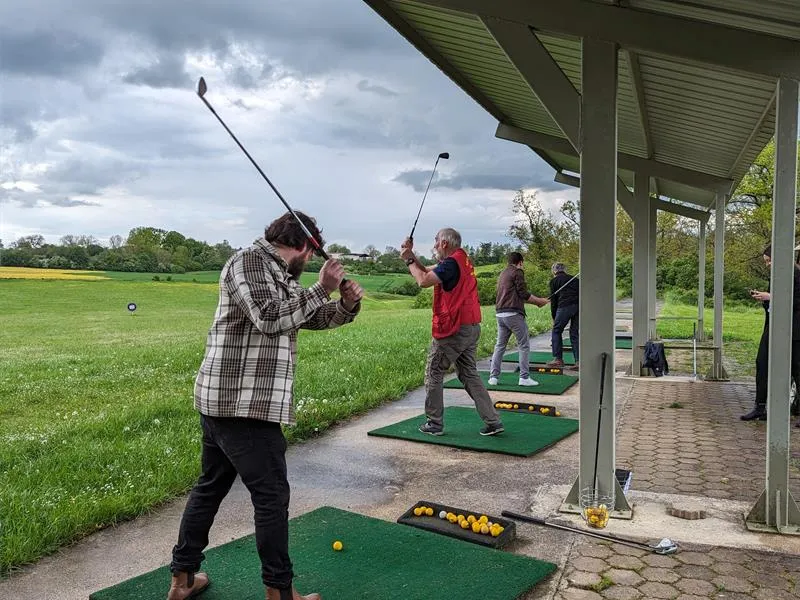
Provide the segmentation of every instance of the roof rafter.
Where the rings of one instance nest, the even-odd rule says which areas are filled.
[[[616,42],[623,48],[671,56],[676,56],[751,73],[755,73],[778,78],[800,79],[800,41],[733,27],[615,5],[597,3],[591,0],[529,0],[522,2],[511,0],[414,0],[418,3],[483,16],[490,16],[523,23],[538,29],[582,37],[588,37]]]
[[[688,186],[719,193],[728,193],[732,184],[732,180],[714,175],[624,153],[618,152],[618,168],[635,172],[639,171],[647,175],[680,183]],[[571,156],[578,156],[577,152],[567,139],[540,133],[506,124],[500,122],[494,135],[499,138],[525,144],[531,147],[547,151],[556,152]]]

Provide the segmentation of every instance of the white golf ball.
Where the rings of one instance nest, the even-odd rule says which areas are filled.
[[[440,519],[446,519],[447,515],[447,512],[443,510],[441,511],[440,511],[438,516],[439,516]]]

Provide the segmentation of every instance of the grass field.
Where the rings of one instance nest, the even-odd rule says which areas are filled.
[[[751,377],[755,376],[755,360],[764,323],[764,311],[760,304],[753,302],[752,306],[745,304],[726,306],[723,315],[723,336],[725,364],[732,378]],[[663,320],[658,322],[657,331],[660,338],[692,339],[692,320]],[[697,317],[697,307],[673,302],[668,295],[660,316]],[[705,308],[704,313],[704,327],[707,339],[712,339],[714,313],[712,308]],[[699,372],[704,372],[710,365],[711,359],[710,352],[700,351],[698,355]],[[685,362],[689,354],[683,350],[680,359]]]
[[[217,285],[209,283],[133,281],[113,277],[95,281],[0,279],[0,365],[0,570],[0,576],[97,529],[137,515],[187,490],[198,474],[199,426],[192,398],[193,383],[217,300]],[[410,310],[411,298],[369,294],[355,323],[340,329],[320,332],[301,331],[295,395],[299,425],[286,431],[291,442],[319,434],[334,423],[363,412],[422,384],[426,351],[430,338],[430,310]],[[490,354],[496,332],[492,308],[485,308],[480,354]],[[533,310],[529,319],[533,331],[549,328],[549,312]],[[139,305],[134,316],[127,312],[128,301]],[[374,282],[365,281],[367,288],[380,286]]]

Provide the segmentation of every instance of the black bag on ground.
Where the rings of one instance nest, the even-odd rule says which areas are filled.
[[[645,346],[643,359],[641,364],[642,368],[650,368],[655,376],[659,377],[669,373],[669,368],[665,353],[664,344],[659,342],[648,341]]]

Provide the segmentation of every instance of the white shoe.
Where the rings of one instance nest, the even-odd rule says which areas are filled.
[[[488,380],[488,384],[491,385],[498,385],[498,378],[496,377],[490,377]]]
[[[518,385],[521,386],[536,386],[540,384],[536,381],[528,377],[529,378],[519,378]]]

